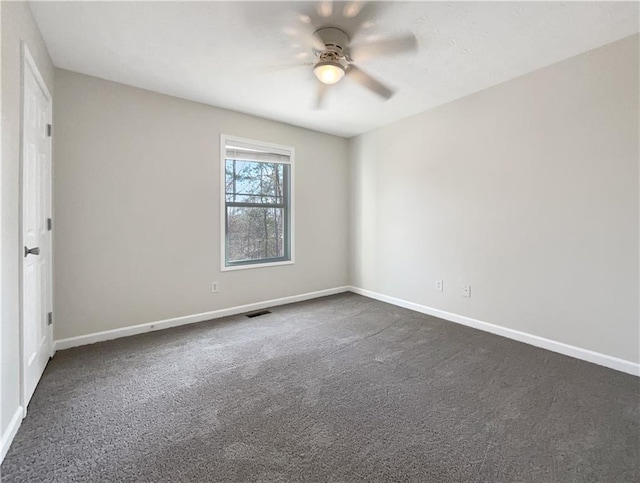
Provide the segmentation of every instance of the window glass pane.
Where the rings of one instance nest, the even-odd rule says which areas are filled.
[[[234,138],[223,135],[222,167],[224,171],[222,177],[224,202],[222,208],[223,238],[223,269],[245,268],[262,265],[269,266],[273,263],[292,262],[293,252],[291,226],[292,222],[293,202],[291,195],[293,166],[293,148],[239,138]]]
[[[227,206],[227,262],[235,262],[251,260],[273,259],[285,257],[285,210],[281,208],[270,207],[266,208],[242,207]]]
[[[279,163],[269,163],[227,159],[225,163],[225,194],[227,202],[273,204],[284,204],[285,196],[284,172],[288,165]]]

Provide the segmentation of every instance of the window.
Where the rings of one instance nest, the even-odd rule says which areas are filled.
[[[293,231],[292,227],[293,213],[292,195],[293,189],[293,148],[228,136],[223,134],[221,138],[222,162],[222,253],[222,270],[227,270],[293,263]]]

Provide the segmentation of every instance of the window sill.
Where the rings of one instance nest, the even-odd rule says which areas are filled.
[[[290,265],[294,264],[294,260],[290,260],[286,261],[272,262],[264,263],[246,264],[242,265],[226,266],[222,266],[221,269],[222,272],[229,271],[251,269],[279,266],[286,265]]]

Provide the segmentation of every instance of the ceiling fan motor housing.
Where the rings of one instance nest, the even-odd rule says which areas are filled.
[[[315,33],[323,42],[327,49],[323,52],[319,53],[320,58],[324,54],[332,53],[338,58],[346,57],[348,44],[350,39],[347,33],[335,27],[326,27],[318,29]]]

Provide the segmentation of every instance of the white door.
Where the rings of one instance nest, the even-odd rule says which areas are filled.
[[[23,408],[25,412],[32,395],[49,359],[52,349],[52,329],[51,325],[52,299],[51,240],[50,222],[51,214],[51,176],[52,170],[50,126],[51,120],[51,97],[25,45],[23,68],[23,136],[22,167],[22,238],[23,242],[22,293],[23,395]]]

